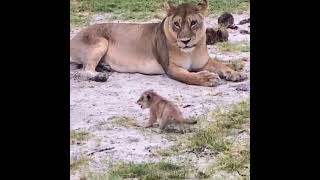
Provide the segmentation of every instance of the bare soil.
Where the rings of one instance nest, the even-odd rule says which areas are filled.
[[[91,159],[88,169],[92,172],[101,172],[106,170],[118,161],[133,162],[148,162],[161,160],[162,156],[157,156],[154,152],[160,148],[168,147],[175,143],[175,139],[168,138],[168,134],[157,134],[156,127],[146,129],[142,127],[125,127],[112,123],[112,118],[122,116],[132,118],[139,125],[143,126],[147,121],[149,115],[147,110],[142,110],[135,103],[142,92],[148,89],[154,89],[161,95],[175,102],[181,109],[185,117],[189,117],[201,115],[216,108],[230,105],[248,98],[250,93],[250,75],[247,81],[233,83],[235,82],[228,82],[216,87],[204,87],[188,85],[171,79],[163,75],[158,75],[152,76],[148,75],[121,73],[112,72],[107,82],[82,81],[77,78],[78,69],[70,71],[70,122],[71,130],[84,130],[89,132],[92,136],[88,141],[78,144],[70,145],[70,153],[72,161],[78,159],[82,156],[89,156]],[[217,48],[214,46],[208,46],[209,53],[211,57],[216,57],[222,60],[228,61],[233,59],[246,58],[244,70],[249,76],[250,70],[250,52],[219,52]],[[245,41],[250,42],[250,34],[241,34],[240,30],[249,30],[249,24],[237,25],[239,30],[233,30],[229,29],[229,42]],[[98,15],[93,19],[92,23],[110,22],[107,16]],[[244,19],[249,18],[249,13],[235,15],[235,24]],[[209,18],[206,22],[207,27],[217,27],[217,19]],[[71,179],[79,179],[81,172],[71,172]],[[80,30],[76,30],[70,33],[71,37]],[[177,137],[181,134],[171,134],[171,136]],[[107,148],[111,150],[102,150]]]

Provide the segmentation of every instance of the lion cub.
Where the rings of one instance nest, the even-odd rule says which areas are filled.
[[[218,23],[220,27],[224,27],[232,29],[238,29],[238,25],[237,27],[234,23],[234,19],[233,15],[227,12],[224,12],[218,19]]]
[[[194,124],[198,122],[196,121],[188,121],[184,118],[183,117],[181,112],[176,105],[162,97],[152,90],[148,90],[143,93],[142,94],[136,103],[143,109],[145,109],[149,108],[150,110],[150,116],[149,121],[146,127],[146,128],[151,127],[152,127],[154,123],[158,120],[159,122],[159,130],[160,134],[165,129],[167,125],[171,123],[178,124],[182,130],[184,134],[185,132],[184,124]]]
[[[219,28],[216,30],[212,28],[207,28],[206,31],[206,44],[208,45],[212,45],[218,42],[224,42],[228,41],[229,34],[228,33],[227,29],[225,28]]]

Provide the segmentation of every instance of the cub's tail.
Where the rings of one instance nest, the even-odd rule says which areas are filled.
[[[196,124],[197,122],[197,120],[184,119],[184,121],[183,122],[187,124]]]

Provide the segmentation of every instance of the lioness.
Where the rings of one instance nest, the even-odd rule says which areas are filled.
[[[204,0],[197,5],[188,4],[174,5],[170,2],[167,3],[167,17],[160,23],[139,24],[127,23],[105,23],[92,25],[81,31],[71,40],[70,44],[71,62],[82,64],[83,68],[82,74],[89,79],[97,81],[106,81],[106,77],[103,73],[95,71],[96,66],[100,63],[107,63],[115,71],[129,73],[156,74],[165,74],[174,79],[188,84],[204,86],[214,86],[220,84],[220,77],[233,81],[241,81],[247,77],[243,74],[232,70],[226,66],[213,60],[209,57],[206,42],[206,29],[204,25],[204,18],[207,13],[208,7],[208,0]]]

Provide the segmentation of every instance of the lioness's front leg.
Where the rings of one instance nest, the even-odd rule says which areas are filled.
[[[174,63],[170,63],[172,64],[169,64],[167,73],[170,77],[174,79],[191,85],[210,86],[215,86],[220,84],[222,82],[221,81],[218,75],[214,73],[207,71],[194,72],[190,72],[187,70],[181,67],[174,64]]]
[[[222,78],[226,79],[227,80],[236,82],[245,80],[246,78],[247,80],[247,76],[244,74],[233,70],[227,66],[211,58],[209,58],[208,63],[200,70],[205,70],[216,73]]]

